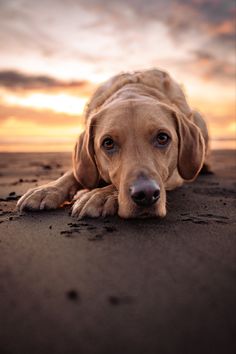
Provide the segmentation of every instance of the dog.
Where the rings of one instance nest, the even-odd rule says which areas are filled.
[[[166,216],[166,191],[180,186],[186,181],[193,181],[202,169],[207,157],[208,147],[208,133],[206,124],[200,114],[189,107],[182,89],[171,77],[167,72],[156,69],[127,73],[123,73],[113,77],[98,88],[92,97],[85,111],[85,129],[76,142],[73,154],[73,168],[57,180],[36,188],[31,189],[19,199],[17,206],[20,211],[27,210],[35,210],[54,209],[60,207],[65,201],[73,201],[72,215],[80,219],[84,217],[97,217],[117,214],[123,218],[162,217]]]

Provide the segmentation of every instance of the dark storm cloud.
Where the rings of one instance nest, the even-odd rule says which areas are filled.
[[[59,80],[48,76],[42,75],[28,75],[17,71],[11,70],[4,70],[0,72],[0,87],[3,87],[7,89],[16,90],[49,90],[72,89],[85,89],[90,84],[86,81],[67,81],[69,82]]]

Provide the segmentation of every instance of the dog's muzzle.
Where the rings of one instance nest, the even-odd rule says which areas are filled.
[[[148,178],[144,176],[139,176],[133,183],[129,188],[130,196],[135,203],[139,206],[146,207],[148,207],[152,205],[157,202],[160,197],[160,187],[155,180],[151,179]]]

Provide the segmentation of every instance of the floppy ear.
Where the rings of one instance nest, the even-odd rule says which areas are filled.
[[[192,122],[188,119],[181,113],[173,112],[177,125],[177,132],[179,140],[178,161],[178,171],[181,177],[186,180],[193,180],[198,174],[202,167],[204,161],[205,155],[205,143],[201,132],[199,128]]]
[[[99,179],[99,175],[95,160],[94,144],[93,133],[93,123],[92,118],[87,124],[86,130],[80,135],[74,149],[73,158],[73,163],[74,175],[77,181],[85,188],[91,189],[98,186]]]

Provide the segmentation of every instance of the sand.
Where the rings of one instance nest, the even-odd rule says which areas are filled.
[[[195,182],[168,193],[168,214],[165,219],[135,220],[125,221],[117,217],[105,219],[76,221],[69,214],[69,206],[56,211],[31,213],[20,215],[14,210],[17,198],[29,188],[59,177],[70,165],[70,154],[0,154],[0,353],[4,354],[91,353],[111,354],[188,353],[192,354],[213,353],[235,354],[236,344],[236,254],[235,181],[236,168],[234,151],[214,151],[212,157],[213,175],[200,176]]]

